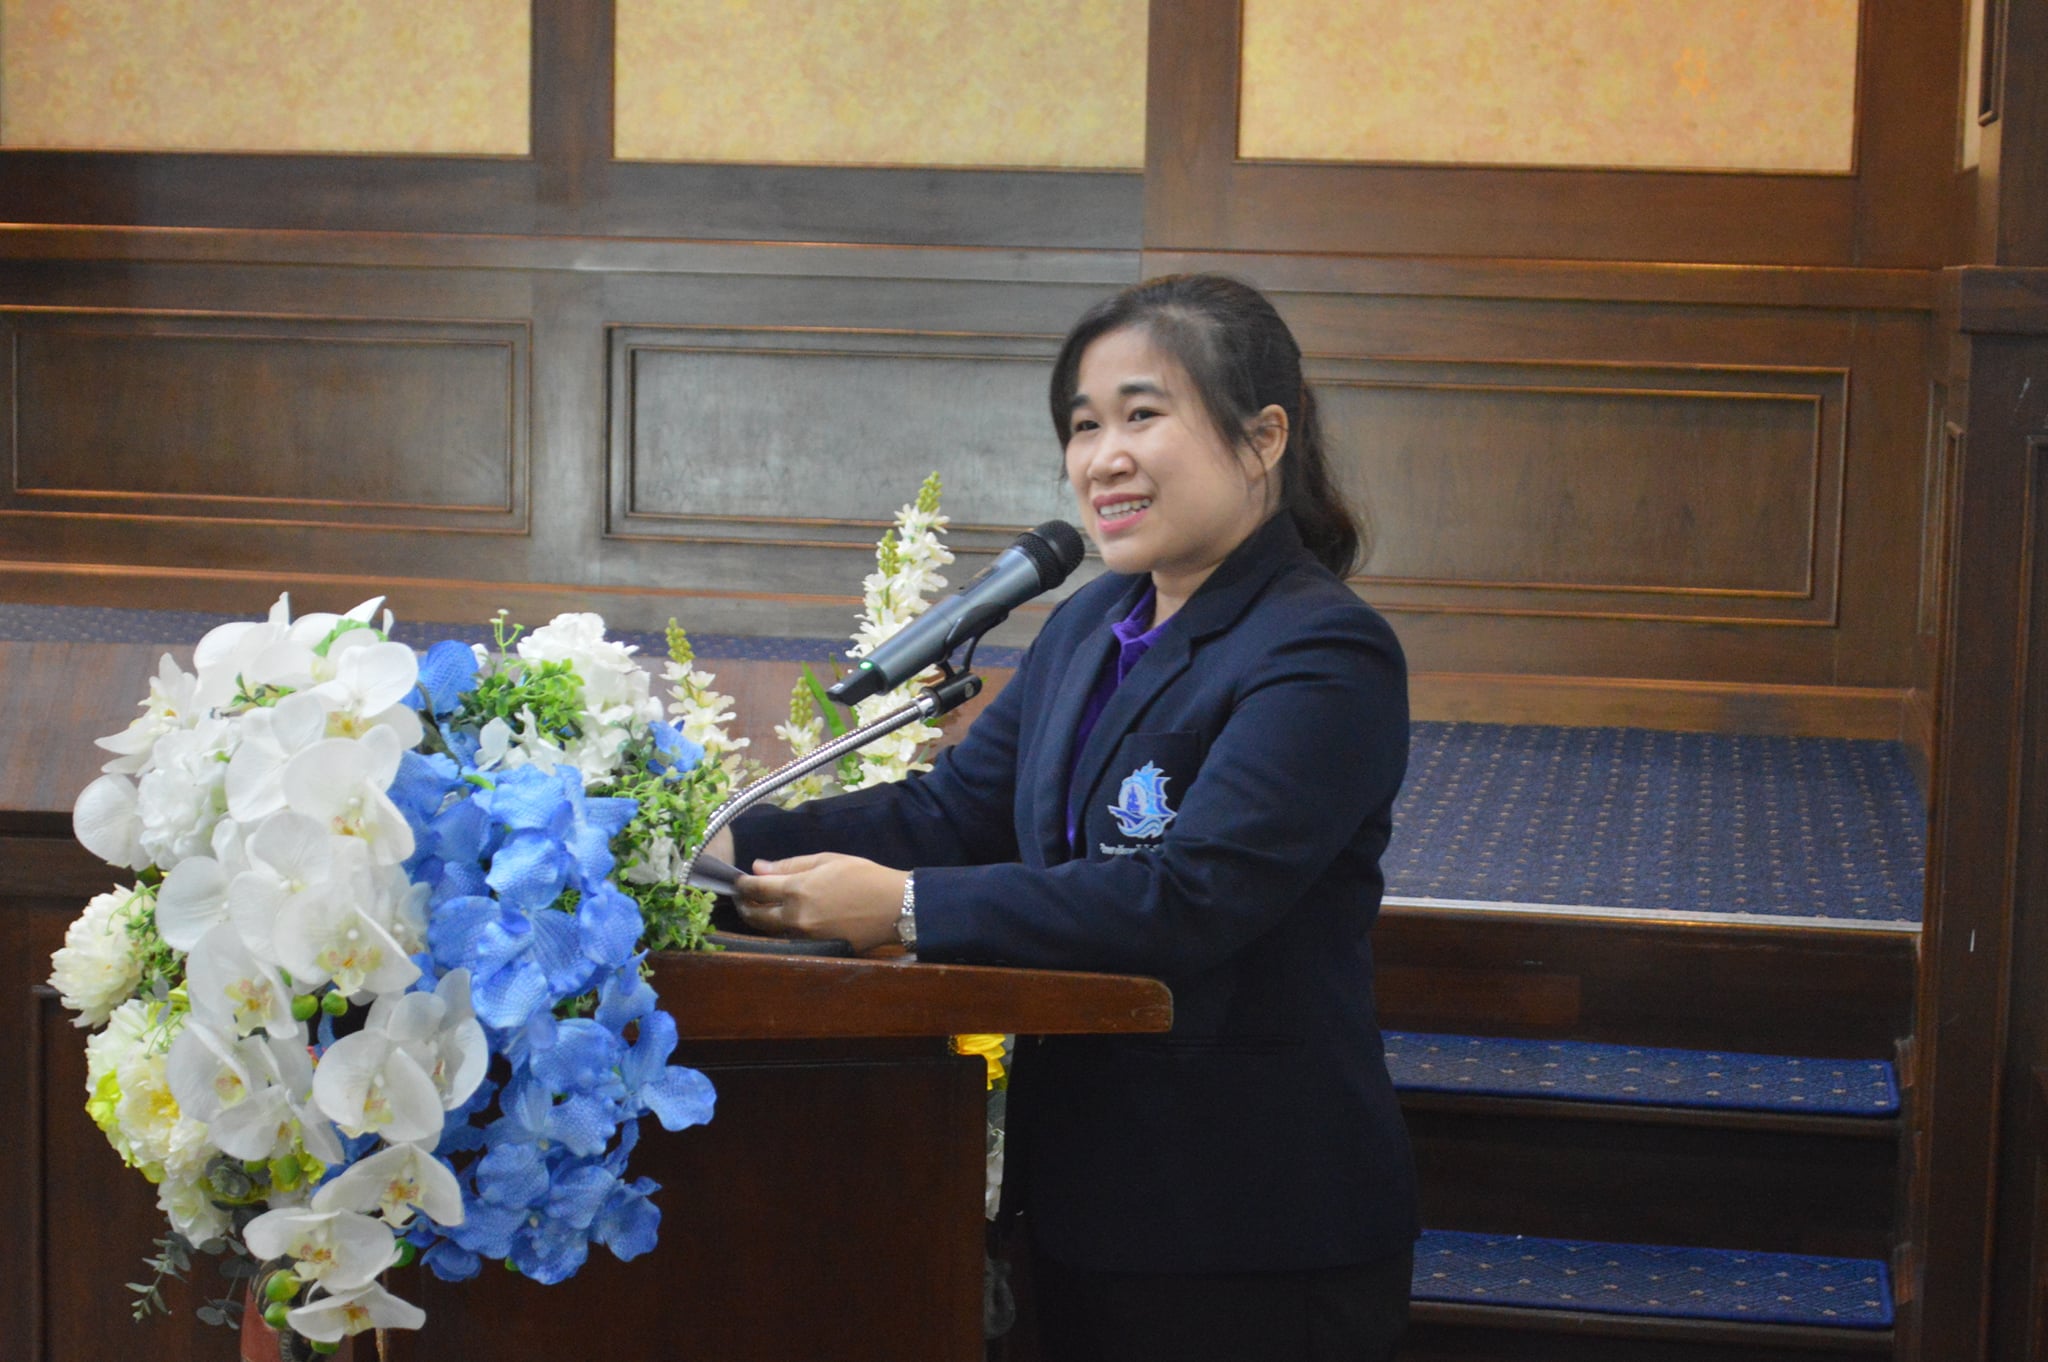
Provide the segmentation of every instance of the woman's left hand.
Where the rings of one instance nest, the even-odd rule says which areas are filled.
[[[773,935],[845,939],[859,952],[895,940],[907,871],[890,868],[862,858],[836,853],[819,853],[776,861],[756,860],[753,874],[739,876],[738,910],[751,927]]]

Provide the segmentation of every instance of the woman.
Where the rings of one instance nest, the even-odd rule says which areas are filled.
[[[1052,414],[1083,521],[1110,571],[1054,610],[1012,681],[926,778],[739,820],[735,845],[714,847],[756,872],[740,881],[746,917],[768,932],[846,937],[861,949],[905,936],[923,959],[1152,974],[1172,987],[1176,1022],[1167,1036],[1026,1038],[1018,1048],[1010,1097],[1009,1202],[1025,1211],[1047,1359],[1386,1357],[1405,1320],[1415,1213],[1413,1172],[1374,1017],[1369,930],[1379,905],[1391,807],[1405,768],[1408,736],[1404,661],[1389,626],[1344,585],[1360,539],[1329,474],[1297,344],[1267,299],[1245,285],[1213,276],[1182,276],[1143,283],[1093,308],[1066,338],[1051,379]]]

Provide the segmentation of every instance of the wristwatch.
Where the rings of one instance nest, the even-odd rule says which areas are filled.
[[[906,876],[903,891],[901,910],[896,923],[898,941],[907,948],[914,949],[917,942],[917,932],[915,912],[915,894],[914,871]]]

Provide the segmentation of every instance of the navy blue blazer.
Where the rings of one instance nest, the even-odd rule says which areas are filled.
[[[1010,1090],[1006,1179],[1044,1252],[1083,1270],[1170,1272],[1300,1270],[1369,1262],[1403,1250],[1418,1232],[1412,1160],[1376,1028],[1369,933],[1384,890],[1379,864],[1408,753],[1405,661],[1391,628],[1305,550],[1288,515],[1272,518],[1210,575],[1115,692],[1074,763],[1072,735],[1115,643],[1109,626],[1134,607],[1148,579],[1110,575],[1090,583],[1052,613],[1012,680],[925,777],[785,810],[751,812],[734,826],[740,863],[831,849],[916,871],[920,958],[935,960],[1156,975],[1172,988],[1176,1019],[1169,1035],[1020,1039]],[[1069,769],[1082,796],[1079,845],[1067,843]]]

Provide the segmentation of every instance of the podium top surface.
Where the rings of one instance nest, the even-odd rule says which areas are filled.
[[[1082,1034],[1164,1032],[1172,1025],[1172,1000],[1167,986],[1153,979],[1090,973],[927,963],[910,957],[878,958],[789,957],[732,953],[690,953],[656,957],[653,983],[684,1038],[700,1040],[899,1038],[975,1033]]]

